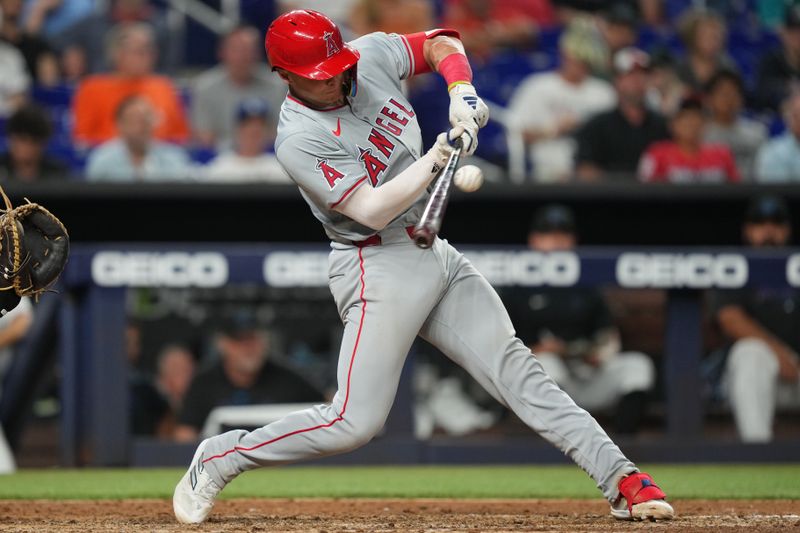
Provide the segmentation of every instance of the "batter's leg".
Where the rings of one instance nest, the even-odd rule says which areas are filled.
[[[231,431],[213,438],[206,443],[203,464],[216,483],[222,486],[244,471],[259,467],[286,463],[345,452],[365,444],[382,428],[394,399],[399,379],[406,356],[428,312],[435,304],[444,284],[438,265],[429,254],[400,254],[396,247],[370,247],[372,248],[337,250],[333,253],[331,288],[345,323],[337,374],[339,389],[331,403],[291,414],[280,420],[251,432],[241,430]],[[396,281],[407,277],[408,272],[416,272],[413,288]]]
[[[421,335],[472,374],[491,393],[497,396],[528,425],[570,457],[593,478],[607,499],[613,503],[619,495],[618,482],[626,474],[637,471],[635,465],[625,457],[590,414],[579,407],[550,378],[528,348],[517,338],[505,308],[493,288],[459,252],[438,240],[440,248],[433,251],[440,253],[450,274],[448,289],[423,326]]]

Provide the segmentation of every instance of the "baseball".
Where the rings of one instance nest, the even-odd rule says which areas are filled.
[[[473,192],[479,189],[483,183],[483,173],[479,167],[472,165],[465,165],[457,170],[453,178],[455,185],[461,190],[465,192]]]

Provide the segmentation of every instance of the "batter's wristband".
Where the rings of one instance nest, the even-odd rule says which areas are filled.
[[[471,83],[472,79],[472,71],[466,56],[460,53],[452,53],[439,62],[437,70],[448,84],[448,91],[458,84],[467,83]]]
[[[448,93],[449,92],[455,87],[458,85],[465,84],[471,85],[471,82],[467,81],[456,81],[454,82],[449,84],[447,88]]]

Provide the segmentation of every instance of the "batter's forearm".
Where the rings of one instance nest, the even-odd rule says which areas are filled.
[[[356,189],[348,198],[336,207],[337,211],[361,224],[378,231],[386,227],[389,223],[406,210],[417,200],[436,175],[442,164],[433,153],[429,152],[416,161],[390,181],[376,188],[363,184]]]
[[[465,55],[464,46],[458,38],[444,35],[440,35],[424,41],[423,52],[426,61],[433,71],[439,72],[439,66],[442,60],[448,56],[455,53]]]

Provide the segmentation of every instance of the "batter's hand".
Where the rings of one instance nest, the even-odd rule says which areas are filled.
[[[449,92],[451,100],[449,111],[449,120],[452,126],[462,125],[466,128],[473,128],[476,130],[485,126],[488,121],[489,116],[489,112],[488,108],[481,98],[478,97],[474,85],[463,83],[454,86]]]
[[[431,150],[435,155],[438,161],[442,164],[446,163],[455,147],[455,141],[460,138],[462,142],[462,155],[470,155],[474,152],[477,145],[477,140],[474,134],[460,125],[459,125],[447,131],[440,133],[437,137],[437,141]]]

